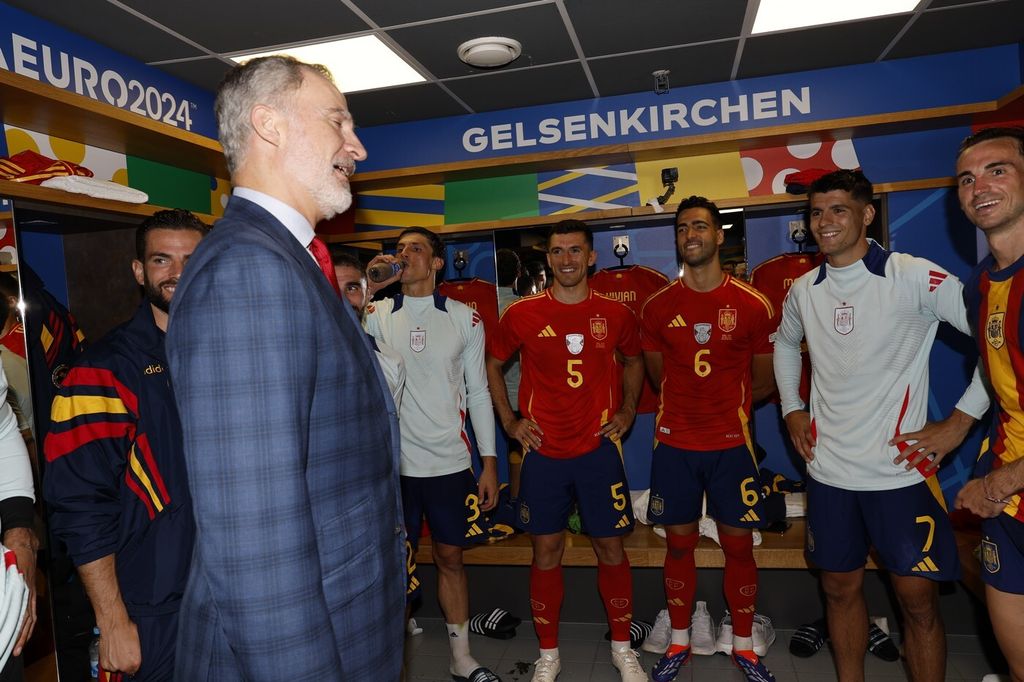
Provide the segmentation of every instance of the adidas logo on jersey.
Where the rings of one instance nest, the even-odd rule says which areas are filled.
[[[671,328],[681,328],[687,326],[681,315],[682,314],[677,314],[669,323],[667,326]]]
[[[547,338],[552,338],[556,336],[556,334],[552,328],[548,325],[536,336]]]
[[[759,517],[751,508],[741,519],[741,521],[748,522],[756,522],[761,521]]]
[[[934,292],[948,276],[946,273],[935,271],[929,271],[929,293]]]
[[[938,572],[940,570],[930,557],[926,556],[923,560],[919,562],[916,566],[912,568],[912,572]]]

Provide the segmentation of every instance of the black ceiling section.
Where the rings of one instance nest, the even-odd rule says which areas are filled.
[[[288,0],[284,2],[274,2],[270,0],[208,0],[204,2],[190,2],[188,11],[184,11],[180,2],[156,2],[152,0],[121,0],[124,4],[144,13],[163,25],[218,53],[234,52],[368,30],[367,24],[341,2],[318,0]]]
[[[628,2],[617,0],[564,0],[567,10],[586,56],[608,55],[658,47],[673,46],[739,36],[741,31],[747,0],[647,0]]]
[[[386,89],[353,93],[346,95],[351,110],[358,126],[363,127],[464,114],[469,113],[438,85],[430,83],[419,84]]]
[[[211,92],[216,90],[227,71],[231,66],[215,56],[202,59],[163,64],[158,67],[179,78]]]
[[[519,40],[523,47],[523,53],[509,68],[516,68],[553,63],[578,58],[556,7],[552,4],[510,10],[499,13],[480,15],[392,30],[387,33],[436,77],[441,79],[471,74],[486,73],[487,70],[472,67],[458,60],[457,48],[460,43],[473,38],[500,35]]]
[[[963,50],[1014,42],[1024,39],[1024,2],[1016,1],[954,8],[938,11],[926,12],[914,23],[887,57],[894,58],[918,56],[940,52]]]
[[[354,4],[379,26],[383,27],[392,26],[496,9],[522,4],[524,0],[422,0],[418,1],[406,0],[354,0]]]
[[[446,82],[447,87],[476,111],[488,111],[591,98],[592,94],[579,63],[573,63],[497,73],[483,77],[459,79]]]
[[[96,42],[105,45],[136,59],[145,62],[192,57],[202,55],[202,51],[181,41],[162,30],[103,0],[2,0],[7,4],[16,7]]]
[[[669,80],[671,87],[676,87],[729,80],[737,47],[736,39],[688,47],[659,50],[599,59],[590,59],[588,63],[600,93],[605,96],[653,90],[654,80],[652,74],[653,70],[670,69]]]
[[[270,49],[314,40],[374,32],[417,62],[428,82],[349,95],[359,125],[366,126],[447,116],[509,108],[582,99],[639,92],[653,89],[652,70],[668,68],[671,88],[729,80],[735,67],[739,79],[998,45],[1024,42],[1024,0],[923,0],[923,9],[898,15],[756,36],[744,33],[744,21],[757,0],[0,0],[213,92],[224,74],[227,54]],[[455,50],[466,39],[503,34],[523,43],[523,55],[507,67],[490,70],[474,68],[459,61]]]
[[[875,61],[909,19],[908,14],[864,21],[839,24],[795,31],[752,36],[746,41],[737,77],[744,78],[849,65]]]

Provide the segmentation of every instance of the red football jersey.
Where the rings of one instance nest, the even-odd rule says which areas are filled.
[[[521,380],[519,392],[519,408],[522,415],[537,423],[543,432],[541,452],[549,457],[570,458],[585,454],[599,447],[600,438],[595,435],[620,406],[621,387],[620,374],[615,358],[616,349],[626,356],[637,356],[641,353],[639,327],[635,316],[629,308],[592,291],[586,300],[572,305],[560,303],[547,291],[513,302],[501,316],[498,334],[489,346],[489,353],[503,361],[519,350],[521,354]]]
[[[639,318],[644,303],[648,297],[666,285],[669,280],[663,273],[644,266],[635,265],[624,268],[599,270],[589,281],[590,288],[607,297],[627,305],[634,313]],[[649,413],[657,411],[659,398],[646,375],[644,380],[638,406],[638,413]]]
[[[8,333],[0,338],[0,344],[18,355],[22,358],[26,358],[26,346],[23,325],[19,322],[12,326]]]
[[[485,336],[490,336],[496,333],[498,321],[497,289],[494,284],[478,278],[473,278],[468,280],[442,282],[438,287],[438,292],[444,296],[463,303],[477,311],[484,323]]]
[[[678,279],[648,299],[642,313],[643,350],[662,353],[663,367],[660,408],[656,428],[656,440],[678,448],[703,451],[729,448],[750,442],[749,424],[752,398],[752,357],[757,354],[771,354],[773,349],[770,337],[777,329],[778,321],[770,301],[748,284],[726,275],[721,285],[708,293],[690,290]]]
[[[769,298],[778,314],[781,315],[783,301],[794,281],[807,272],[820,266],[825,260],[824,254],[816,252],[814,253],[790,253],[777,256],[761,263],[752,270],[750,283]],[[811,370],[809,354],[804,348],[801,356],[803,365],[799,390],[800,397],[806,404],[809,399]],[[779,399],[777,391],[771,400],[777,403]]]

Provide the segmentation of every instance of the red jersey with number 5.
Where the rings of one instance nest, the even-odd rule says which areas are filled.
[[[543,433],[540,451],[547,456],[557,458],[572,458],[597,449],[601,439],[595,435],[620,406],[621,387],[614,385],[620,381],[615,358],[616,349],[626,356],[637,356],[641,353],[638,323],[632,310],[591,290],[587,299],[577,304],[563,304],[548,291],[513,302],[500,317],[498,336],[488,345],[490,354],[504,361],[518,349],[521,354],[520,413],[538,424]]]
[[[703,451],[729,448],[751,442],[749,428],[752,394],[752,358],[758,354],[771,354],[773,350],[771,338],[778,326],[774,308],[767,298],[748,284],[726,275],[721,285],[706,293],[687,288],[679,279],[649,297],[642,311],[643,351],[662,353],[663,369],[660,406],[656,427],[656,440],[678,448]]]

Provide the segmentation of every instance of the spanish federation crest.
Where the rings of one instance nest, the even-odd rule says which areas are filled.
[[[575,333],[573,334],[566,334],[565,339],[566,345],[570,353],[574,355],[577,355],[582,352],[584,344],[584,334]]]
[[[695,340],[701,344],[705,344],[711,339],[711,331],[712,325],[709,323],[697,323],[693,325]]]
[[[989,315],[985,328],[985,337],[987,342],[993,349],[998,350],[1002,348],[1005,342],[1004,333],[1004,328],[1005,312],[994,312]]]
[[[652,495],[650,498],[648,508],[649,513],[654,516],[661,516],[664,512],[664,500],[660,497],[656,495]]]
[[[526,503],[521,501],[519,504],[519,518],[521,523],[526,524],[530,523],[530,510]]]
[[[998,550],[998,545],[987,538],[982,540],[981,549],[981,561],[986,571],[991,574],[999,573],[1000,568],[1000,562]]]
[[[847,335],[853,331],[854,327],[854,306],[845,306],[843,307],[838,307],[834,309],[834,327],[837,332],[843,335]]]
[[[412,330],[410,333],[410,347],[413,351],[418,353],[423,351],[426,346],[426,330]]]
[[[721,331],[725,333],[729,333],[736,329],[737,321],[737,310],[732,308],[724,308],[718,310],[718,326]]]
[[[590,333],[593,338],[598,341],[604,340],[607,336],[608,330],[607,318],[599,317],[594,318],[590,318]]]

